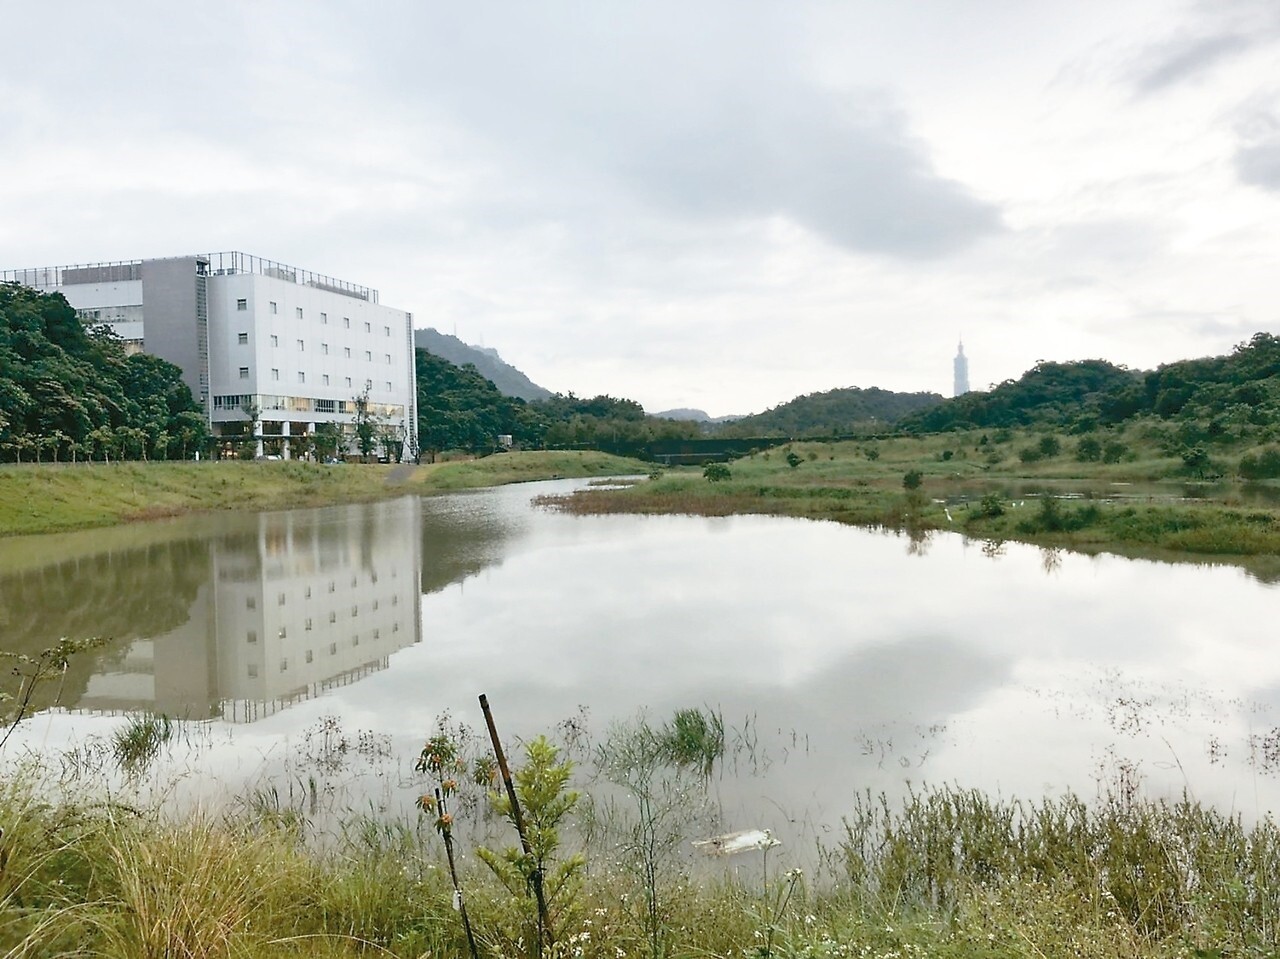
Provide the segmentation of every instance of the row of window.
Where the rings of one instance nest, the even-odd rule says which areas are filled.
[[[237,298],[236,311],[248,311],[248,298]],[[269,300],[269,312],[274,315],[278,315],[278,302]],[[304,311],[302,307],[295,307],[295,319],[304,319]],[[319,316],[322,325],[328,325],[328,314],[320,311]],[[351,319],[345,315],[342,319],[344,329],[351,329]],[[372,332],[372,324],[366,320],[363,324],[365,333]],[[388,337],[392,336],[392,328],[384,325],[384,335]]]
[[[257,630],[248,630],[244,635],[244,641],[251,645],[257,645]],[[383,631],[379,629],[370,630],[370,639],[379,639],[383,638]],[[360,634],[356,634],[352,638],[352,643],[356,648],[360,643]],[[280,626],[280,639],[289,639],[285,633],[284,626]],[[393,622],[392,627],[392,633],[399,633],[399,626],[398,622]],[[311,629],[311,620],[307,620],[307,630]]]
[[[247,332],[238,332],[238,345],[248,345],[249,339]],[[279,347],[279,335],[271,334],[269,342],[272,347]],[[330,345],[323,341],[320,345],[322,355],[330,355]],[[305,341],[297,338],[296,345],[298,352],[305,352]],[[348,359],[352,357],[352,349],[348,347],[343,347],[343,356]],[[372,351],[367,350],[363,352],[365,361],[372,362]],[[384,363],[390,364],[392,360],[392,354],[384,354]]]
[[[278,411],[355,414],[356,408],[355,400],[340,400],[267,394],[214,395],[214,411],[224,411],[243,410],[247,404],[256,404],[260,411]],[[369,412],[394,419],[403,417],[404,409],[403,405],[370,403]],[[351,379],[346,377],[346,386],[352,386]],[[366,389],[371,389],[373,385],[366,380]],[[391,389],[389,381],[385,385],[387,390]],[[325,376],[325,384],[329,382]]]
[[[238,373],[239,379],[246,380],[250,378],[250,367],[240,367]],[[276,368],[270,368],[270,380],[275,381],[280,381],[280,370]],[[330,374],[321,374],[321,384],[328,386],[333,384]],[[307,381],[305,371],[297,371],[297,382],[304,385]],[[352,377],[345,375],[343,386],[352,388],[353,384]],[[383,381],[383,389],[389,393],[392,389],[392,381]],[[373,381],[366,378],[365,389],[373,389]],[[215,409],[220,408],[216,402],[217,398],[215,396]]]
[[[247,663],[247,677],[256,679],[259,675],[259,667],[257,663]],[[279,672],[287,672],[289,668],[289,661],[287,657],[282,657],[280,661]],[[314,650],[305,650],[304,655],[305,663],[310,664],[314,662]],[[337,654],[338,648],[338,642],[331,642],[328,647],[328,653],[331,657]],[[356,649],[360,644],[360,638],[357,634],[352,636],[351,646]],[[378,630],[374,630],[372,638],[376,640],[380,638]],[[397,623],[392,627],[392,632],[398,632],[399,627]],[[250,643],[256,642],[256,636],[251,633]]]
[[[257,609],[257,598],[253,595],[246,597],[246,609]],[[287,598],[285,593],[281,592],[278,596],[278,606],[286,605]],[[377,598],[371,601],[371,611],[377,611],[380,607],[380,602]],[[390,603],[393,607],[398,605],[398,594],[392,594]],[[335,622],[336,613],[330,612],[329,617],[329,622]],[[311,630],[311,618],[306,618],[306,629]],[[328,592],[333,594],[335,584],[331,581]],[[357,605],[351,607],[353,617],[357,612]],[[307,587],[306,598],[310,598],[310,587]],[[353,589],[357,584],[357,580],[353,578],[352,583]]]

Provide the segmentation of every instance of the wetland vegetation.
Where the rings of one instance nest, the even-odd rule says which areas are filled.
[[[490,753],[443,721],[423,749],[421,810],[398,820],[351,808],[336,830],[322,833],[303,807],[263,788],[230,811],[177,810],[129,790],[172,732],[153,717],[136,720],[104,752],[134,777],[106,792],[93,789],[90,767],[34,758],[10,766],[0,788],[0,949],[5,956],[222,957],[468,956],[463,905],[479,956],[528,957],[958,957],[1208,957],[1273,955],[1280,915],[1280,835],[1270,817],[1251,824],[1187,798],[1169,803],[1144,799],[1135,768],[1121,768],[1089,801],[1073,794],[1024,801],[956,787],[916,790],[897,801],[867,794],[848,796],[843,831],[818,847],[811,869],[770,870],[768,833],[734,858],[693,858],[686,852],[709,798],[709,773],[724,759],[715,717],[694,709],[656,726],[642,716],[613,728],[598,745],[570,736],[563,746],[539,737],[525,743],[514,777],[535,852],[523,856],[503,822],[511,812]],[[532,894],[535,871],[548,880],[548,921],[540,926]],[[476,828],[510,847],[497,853],[475,838]],[[459,854],[455,881],[446,865],[444,838]]]

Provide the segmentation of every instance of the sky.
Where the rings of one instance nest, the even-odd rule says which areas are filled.
[[[805,393],[851,386],[952,393],[952,358],[962,337],[975,389],[1017,377],[1040,360],[1106,359],[1136,368],[1227,351],[1257,331],[1280,332],[1280,4],[1272,0],[1027,0],[566,2],[261,0],[201,4],[0,0],[7,35],[0,64],[0,270],[238,250],[379,289],[383,303],[413,312],[416,323],[495,349],[539,384],[558,392],[636,398],[651,412],[689,406],[717,415],[755,413]]]

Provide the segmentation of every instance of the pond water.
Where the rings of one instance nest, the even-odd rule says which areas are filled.
[[[404,809],[421,788],[408,770],[441,713],[483,730],[476,696],[486,692],[505,737],[604,731],[643,710],[657,722],[683,707],[709,707],[723,715],[731,751],[714,784],[722,830],[768,827],[798,846],[836,831],[853,795],[945,783],[1031,799],[1072,790],[1088,798],[1119,779],[1138,779],[1149,796],[1190,795],[1253,819],[1273,811],[1280,796],[1280,663],[1275,640],[1280,591],[1234,568],[1081,556],[1010,544],[996,549],[947,533],[920,540],[833,524],[767,517],[577,517],[537,508],[533,497],[575,488],[560,481],[431,498],[254,515],[209,516],[102,531],[5,542],[0,571],[0,644],[30,654],[66,637],[114,636],[111,647],[78,658],[59,683],[41,688],[47,709],[23,727],[8,749],[87,756],[133,713],[154,712],[189,720],[153,788],[228,799],[270,780],[282,792],[314,790],[317,775],[359,795],[348,808]]]

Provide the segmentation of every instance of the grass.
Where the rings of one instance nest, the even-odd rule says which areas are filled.
[[[709,483],[696,468],[666,470],[652,481],[621,489],[590,489],[543,501],[579,514],[628,512],[709,515],[754,513],[792,516],[914,531],[954,530],[976,539],[998,542],[1009,540],[1088,551],[1234,561],[1269,580],[1280,574],[1274,559],[1280,551],[1280,498],[1263,486],[1245,487],[1234,481],[1201,482],[1187,472],[1183,459],[1137,429],[1112,440],[1128,451],[1117,463],[1081,462],[1075,458],[1073,442],[1064,437],[1059,454],[1024,463],[1018,452],[1036,446],[1036,434],[1011,433],[999,443],[980,433],[908,436],[853,443],[796,442],[789,447],[753,454],[728,464],[731,477]],[[921,475],[920,489],[905,490],[902,479],[913,470]],[[1064,492],[1087,497],[1083,503],[1059,499]],[[798,456],[798,465],[788,465],[787,453]],[[1186,498],[1188,484],[1197,498]],[[1244,505],[1253,496],[1261,505]]]
[[[1270,818],[1252,826],[1188,800],[1170,804],[1145,800],[1135,791],[1118,789],[1091,804],[1071,795],[1024,803],[954,787],[914,793],[896,804],[868,795],[849,797],[844,836],[827,849],[822,876],[763,878],[756,863],[697,879],[685,863],[664,877],[661,948],[666,956],[909,957],[1150,957],[1274,955],[1280,923],[1280,833]],[[466,946],[435,836],[424,822],[354,825],[336,845],[309,847],[295,831],[245,813],[217,815],[198,810],[179,816],[84,797],[52,803],[29,771],[0,785],[0,956],[201,957],[466,956]],[[614,867],[615,850],[587,848],[588,867],[573,925],[560,942],[558,955],[609,959],[650,954],[643,929],[633,907],[639,894],[634,875]],[[510,893],[472,860],[462,879],[483,955],[519,955],[498,950],[512,905]]]
[[[178,462],[64,465],[11,465],[0,468],[0,536],[45,533],[111,525],[204,511],[236,509],[278,509],[363,501],[411,493],[431,493],[541,479],[645,472],[643,464],[594,452],[515,452],[474,460],[456,461],[412,468],[372,464],[323,465],[299,462]]]

